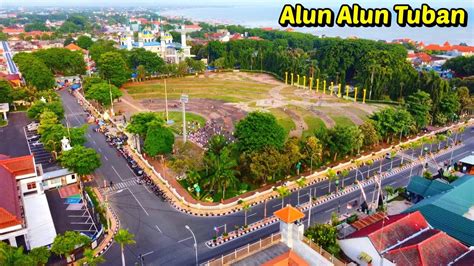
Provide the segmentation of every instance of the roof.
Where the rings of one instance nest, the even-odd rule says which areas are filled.
[[[60,168],[62,169],[47,172],[43,173],[42,178],[42,180],[46,180],[58,177],[61,177],[72,174],[74,173],[69,170],[70,169],[64,168]]]
[[[287,206],[273,213],[276,216],[282,221],[288,224],[304,218],[305,214],[296,208],[291,206],[292,205],[287,205]]]
[[[31,174],[35,173],[35,167],[33,157],[32,155],[29,155],[25,156],[0,160],[0,166],[15,176],[15,177],[23,175]]]
[[[467,247],[445,233],[434,229],[429,229],[385,253],[384,257],[398,265],[448,265],[448,264],[464,254],[468,251]]]
[[[24,197],[24,203],[25,215],[28,226],[28,241],[31,248],[39,247],[49,245],[53,242],[56,235],[55,225],[54,224],[48,202],[45,194],[33,194]]]
[[[407,190],[408,192],[423,196],[428,187],[431,183],[431,180],[429,180],[423,177],[419,176],[414,176],[412,177],[411,177],[410,181],[407,187]]]
[[[83,51],[83,49],[75,44],[73,43],[72,43],[68,44],[68,45],[63,48],[65,48],[72,51]]]
[[[460,162],[465,164],[474,165],[474,155],[470,155],[460,160]]]
[[[3,167],[0,167],[0,207],[4,209],[20,221],[22,216],[20,206],[19,195],[15,176]]]
[[[471,192],[474,190],[474,176],[470,175],[465,175],[456,181],[451,183],[453,187],[451,190],[428,197],[407,209],[405,213],[420,211],[432,227],[445,232],[460,241],[469,245],[474,245],[474,193]]]
[[[373,214],[365,217],[356,221],[357,222],[352,223],[351,226],[358,230],[359,230],[370,225],[383,219],[386,215],[382,212],[378,212],[378,213]]]
[[[379,253],[388,248],[411,236],[420,231],[429,227],[427,222],[420,212],[416,212],[408,214],[399,214],[390,216],[351,234],[346,238],[351,238],[368,237],[371,241],[375,248]]]
[[[0,229],[3,229],[21,224],[21,221],[16,217],[6,210],[4,208],[0,207]]]
[[[290,251],[287,252],[261,265],[264,266],[309,266],[309,264],[303,259],[294,252],[290,250]]]
[[[462,266],[471,265],[474,260],[474,249],[471,249],[471,250],[467,252],[461,256],[457,258],[454,263],[453,263],[450,265],[457,266]]]

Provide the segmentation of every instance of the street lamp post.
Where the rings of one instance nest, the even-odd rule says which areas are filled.
[[[183,141],[185,144],[187,140],[186,123],[186,111],[185,106],[189,99],[188,95],[184,94],[182,94],[180,100],[182,104],[182,108],[183,122]]]
[[[198,258],[197,241],[195,235],[191,229],[188,225],[185,225],[185,228],[192,234],[194,241],[195,256],[196,266],[200,265],[198,263]]]

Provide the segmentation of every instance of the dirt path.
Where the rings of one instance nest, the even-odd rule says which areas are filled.
[[[283,108],[282,110],[292,119],[295,124],[295,129],[291,130],[289,133],[289,137],[301,137],[303,132],[304,131],[308,130],[308,126],[302,117],[297,113],[293,111],[288,108]]]
[[[312,108],[310,108],[309,111],[322,120],[326,126],[326,128],[331,128],[335,126],[336,124],[334,120],[323,112],[319,110]]]

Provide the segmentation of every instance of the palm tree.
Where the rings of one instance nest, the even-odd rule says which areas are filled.
[[[0,242],[0,265],[9,266],[26,265],[31,265],[31,261],[29,257],[23,253],[23,247],[18,247],[20,248],[13,247],[3,242]]]
[[[290,192],[288,188],[284,186],[281,186],[276,189],[277,193],[278,191],[279,196],[282,200],[282,209],[284,206],[284,199],[290,195]]]
[[[461,134],[460,138],[459,139],[460,143],[462,140],[462,135],[463,137],[462,132],[463,134],[466,128],[465,126],[461,126],[458,130],[457,134]]]
[[[248,212],[251,208],[251,206],[247,203],[244,201],[242,201],[241,206],[242,204],[242,208],[244,211],[244,227],[247,227],[247,214]]]
[[[329,183],[328,188],[328,194],[330,194],[331,190],[331,183],[336,180],[338,179],[337,173],[331,168],[327,170],[327,174],[326,174],[328,178]]]
[[[121,249],[122,266],[126,266],[125,265],[124,246],[126,245],[135,244],[136,242],[134,239],[134,235],[131,233],[126,229],[120,229],[117,233],[114,238],[115,242],[116,242],[120,245]]]
[[[357,176],[359,171],[360,171],[359,169],[360,167],[363,163],[359,160],[355,160],[354,163],[356,166],[356,173],[355,180],[357,180]],[[363,176],[360,178],[363,179]]]
[[[390,172],[393,168],[393,161],[396,155],[397,155],[397,151],[393,150],[390,152],[390,159],[391,163],[390,168]]]
[[[388,196],[390,196],[394,194],[395,193],[395,189],[391,186],[386,186],[384,189],[386,192]]]
[[[447,140],[447,136],[443,134],[438,134],[440,135],[436,135],[436,138],[438,142],[438,152],[441,148],[441,144],[442,142]]]
[[[344,181],[345,177],[346,177],[349,175],[350,171],[347,169],[345,169],[341,171],[342,182],[341,186],[343,189],[344,185]]]
[[[82,265],[95,266],[105,262],[105,259],[101,256],[95,256],[93,250],[89,249],[85,249],[84,253],[83,254],[84,258],[81,259],[80,262]]]
[[[206,153],[206,160],[210,168],[210,174],[206,180],[205,184],[210,186],[212,188],[217,188],[217,190],[222,192],[222,199],[226,198],[225,197],[225,191],[227,187],[234,188],[240,182],[235,176],[239,173],[235,169],[238,164],[236,160],[231,156],[231,148],[225,147],[218,153],[210,152]]]
[[[303,177],[299,178],[301,179],[296,180],[296,184],[297,184],[299,188],[298,191],[298,206],[300,203],[300,191],[306,184],[306,179]]]

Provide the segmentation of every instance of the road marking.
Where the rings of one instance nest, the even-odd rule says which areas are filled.
[[[324,211],[324,213],[332,212],[334,209],[327,209],[329,210]]]
[[[299,196],[301,198],[309,195],[309,193],[305,193],[307,194],[303,194]]]
[[[281,203],[274,205],[273,208],[277,207],[282,205],[282,203]]]
[[[188,238],[177,241],[179,243],[192,239],[192,235],[191,237],[188,237]]]
[[[108,160],[107,156],[104,155],[104,159],[108,161],[109,159]]]
[[[95,145],[96,144],[95,140],[92,139],[92,141]]]
[[[138,200],[131,190],[128,188],[127,189],[135,199],[140,206],[147,215],[148,217],[149,215],[149,214],[143,206]]]
[[[253,213],[249,215],[248,214],[247,218],[251,217],[257,214],[258,213]]]
[[[114,167],[113,165],[112,168],[117,175],[120,179],[121,181],[125,181],[124,180],[117,171]]]
[[[89,133],[87,134],[89,138],[92,138],[90,134]]]
[[[101,152],[102,152],[101,148],[99,147],[98,146],[98,151]]]
[[[161,229],[157,226],[159,225],[155,225],[156,229],[161,233],[162,233]]]

